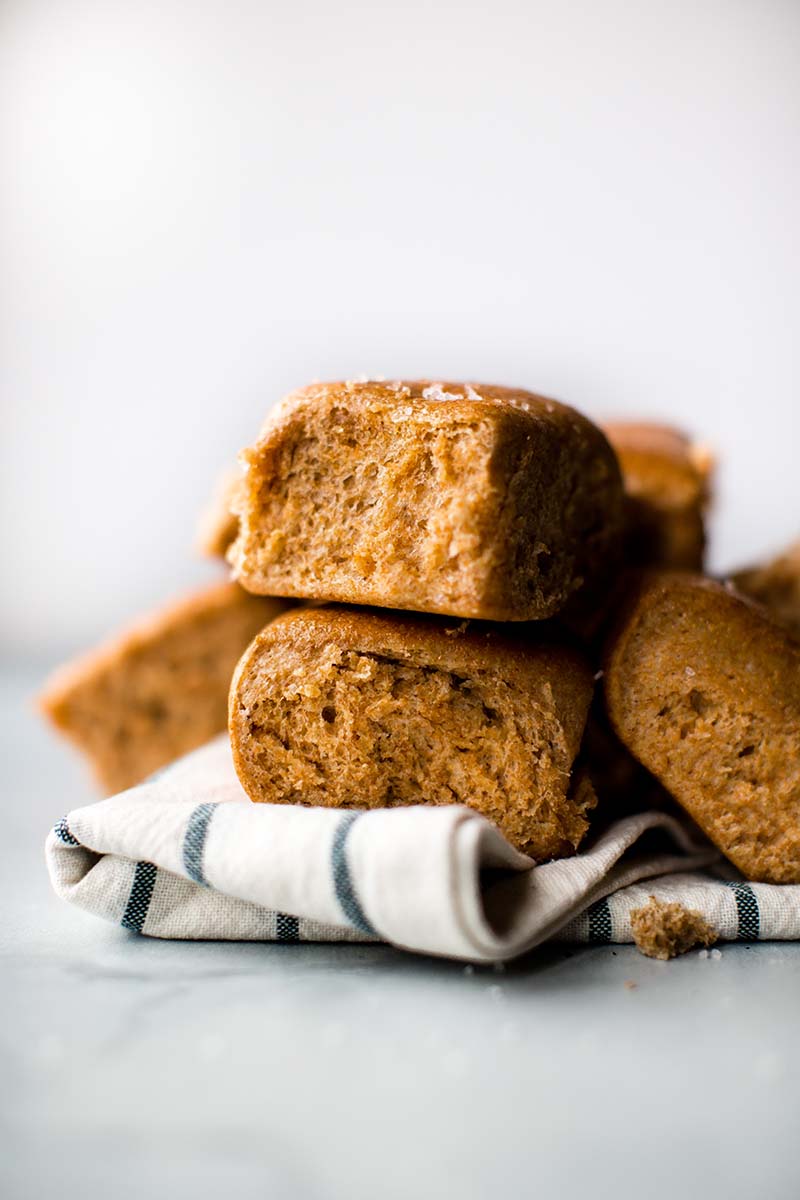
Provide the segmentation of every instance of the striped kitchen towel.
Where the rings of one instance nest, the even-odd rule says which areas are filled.
[[[660,812],[647,812],[616,822],[577,857],[538,865],[512,848],[489,821],[465,807],[406,807],[365,811],[251,804],[235,776],[226,736],[222,736],[135,788],[68,814],[50,833],[45,847],[50,877],[58,895],[131,931],[161,938],[302,941],[385,941],[407,950],[475,962],[508,960],[551,938],[582,942],[632,941],[629,914],[652,894],[700,910],[726,940],[800,939],[800,887],[753,885],[714,874],[719,857],[707,844],[697,845],[675,820]]]

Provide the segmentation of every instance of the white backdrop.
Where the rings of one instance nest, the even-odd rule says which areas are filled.
[[[725,568],[800,532],[798,389],[800,154],[800,4],[793,0],[494,0],[493,4],[309,0],[5,0],[0,7],[0,303],[2,640],[7,650],[50,655],[78,646],[210,571],[190,554],[194,519],[214,475],[255,432],[272,401],[307,380],[373,374],[467,378],[524,385],[572,402],[592,414],[644,414],[679,421],[716,446],[723,461],[712,563]]]

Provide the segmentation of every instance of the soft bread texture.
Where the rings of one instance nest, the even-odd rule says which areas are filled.
[[[204,588],[136,623],[99,649],[60,669],[50,680],[39,700],[42,713],[89,758],[100,786],[108,793],[124,790],[226,728],[229,684],[238,658],[257,632],[287,607],[287,602],[251,596],[234,583],[224,582]]]
[[[796,638],[800,638],[800,539],[786,549],[783,553],[765,564],[738,572],[732,576],[732,581],[741,592],[764,605],[772,618],[793,634]]]
[[[241,529],[228,557],[241,584],[253,592],[508,621],[539,619],[553,615],[586,582],[600,573],[621,533],[622,487],[617,462],[601,431],[573,409],[527,392],[498,387],[424,382],[314,384],[286,398],[264,428],[260,440],[242,455],[247,475],[235,501]]]
[[[642,580],[608,646],[604,679],[606,703],[611,722],[623,743],[662,783],[720,849],[749,879],[775,883],[800,883],[800,646],[761,610],[733,591],[704,578],[680,573],[656,572]]]
[[[333,607],[294,610],[260,633],[237,666],[231,689],[229,726],[236,770],[248,795],[255,801],[360,808],[415,804],[466,804],[490,817],[516,847],[540,860],[574,853],[587,829],[594,795],[586,777],[570,778],[593,689],[592,672],[575,650],[518,640],[428,618]]]
[[[702,568],[706,541],[705,516],[709,501],[713,460],[708,451],[679,430],[668,426],[637,422],[609,422],[602,426],[618,458],[625,486],[626,560],[629,565],[698,570]]]

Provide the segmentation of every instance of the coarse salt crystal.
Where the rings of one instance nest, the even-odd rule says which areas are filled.
[[[446,391],[441,384],[434,384],[423,389],[422,394],[423,398],[427,400],[442,401],[464,399],[459,394]]]

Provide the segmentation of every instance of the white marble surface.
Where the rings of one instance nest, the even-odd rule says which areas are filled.
[[[542,951],[500,973],[416,959],[387,948],[157,943],[105,925],[56,901],[48,889],[41,847],[50,823],[89,796],[80,768],[39,726],[26,707],[36,673],[9,669],[2,677],[4,832],[2,954],[2,1141],[0,1191],[5,1199],[63,1197],[264,1197],[363,1198],[540,1196],[544,1197],[685,1198],[796,1197],[800,1188],[800,1147],[796,1133],[800,1098],[800,945],[725,946],[719,961],[689,956],[669,964],[649,962],[628,947]]]

